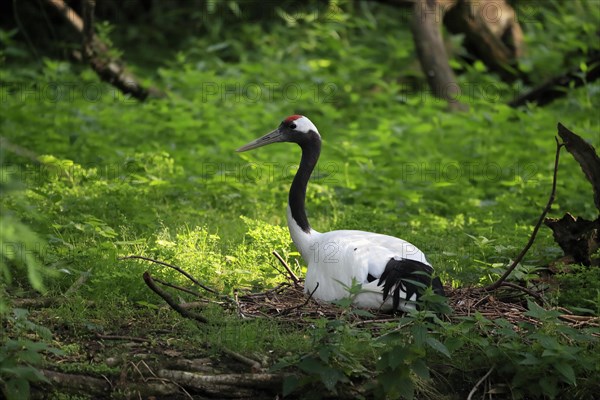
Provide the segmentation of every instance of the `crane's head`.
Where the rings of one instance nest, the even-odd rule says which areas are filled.
[[[314,141],[320,142],[320,136],[316,127],[307,117],[300,115],[292,115],[283,120],[277,129],[237,149],[236,152],[242,152],[264,146],[272,143],[281,142],[291,142],[296,143],[302,146],[307,143]]]

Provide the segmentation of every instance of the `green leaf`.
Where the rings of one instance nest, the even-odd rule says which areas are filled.
[[[559,362],[553,365],[553,367],[561,374],[563,379],[561,379],[570,385],[575,386],[576,386],[576,378],[575,373],[571,365],[564,363]]]
[[[285,377],[285,378],[283,382],[282,389],[282,393],[283,397],[285,397],[289,395],[295,391],[297,389],[302,386],[302,380],[297,377],[293,375]]]
[[[387,358],[387,365],[393,370],[394,370],[404,363],[410,353],[409,349],[400,345],[396,345],[392,350],[385,354]]]
[[[366,310],[362,309],[355,309],[357,310],[353,310],[353,314],[354,314],[361,317],[372,318],[374,317],[374,314]]]
[[[446,346],[436,339],[432,337],[427,337],[426,342],[430,347],[444,355],[449,358],[451,358],[451,355],[449,351]]]
[[[550,398],[553,399],[556,397],[558,390],[557,386],[557,382],[555,378],[551,376],[544,376],[539,380],[539,384],[543,394],[544,394]]]
[[[411,368],[415,374],[424,379],[429,379],[430,377],[430,372],[428,367],[423,359],[417,359],[411,364]]]
[[[423,346],[424,343],[427,337],[428,332],[426,327],[421,325],[415,325],[411,327],[411,332],[413,336],[414,340],[414,344],[419,347]]]
[[[525,357],[520,363],[519,361],[519,365],[538,365],[542,362],[539,359],[530,353],[526,353],[525,356]]]
[[[7,397],[7,400],[18,400],[29,399],[30,395],[30,387],[29,382],[25,379],[10,379],[5,385],[5,393]]]

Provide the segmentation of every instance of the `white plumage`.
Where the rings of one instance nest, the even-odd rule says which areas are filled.
[[[320,154],[321,138],[316,127],[307,117],[294,115],[285,119],[276,130],[242,147],[237,151],[244,151],[277,142],[296,142],[302,149],[302,157],[300,166],[290,189],[287,218],[291,238],[308,266],[305,281],[305,291],[313,294],[314,298],[326,301],[331,301],[348,297],[348,288],[353,285],[353,280],[361,285],[361,291],[354,299],[354,304],[360,307],[386,310],[397,309],[407,310],[414,309],[414,302],[417,298],[422,286],[432,284],[435,292],[443,295],[443,289],[439,278],[431,279],[433,269],[422,252],[415,246],[404,240],[390,236],[375,233],[353,230],[342,230],[320,233],[311,228],[306,215],[304,206],[306,190],[309,178]]]

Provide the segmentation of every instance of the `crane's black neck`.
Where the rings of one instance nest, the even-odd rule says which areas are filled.
[[[293,180],[289,193],[289,205],[292,217],[304,232],[309,233],[311,229],[305,210],[305,202],[307,185],[312,172],[318,161],[321,149],[321,137],[316,133],[305,140],[299,143],[302,150],[302,156],[299,168]]]

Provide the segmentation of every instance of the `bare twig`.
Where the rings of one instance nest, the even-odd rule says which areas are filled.
[[[223,346],[221,349],[223,353],[224,353],[238,361],[245,364],[249,366],[253,372],[258,372],[263,370],[262,365],[257,361],[229,349]]]
[[[81,273],[80,277],[70,286],[64,294],[65,298],[71,295],[77,291],[89,278],[91,275],[91,269],[89,269],[89,270],[83,273]]]
[[[526,293],[540,301],[540,302],[545,303],[545,301],[543,297],[538,293],[534,292],[534,291],[522,286],[510,282],[506,282],[506,281],[501,283],[501,287],[502,286],[510,287],[515,289],[520,290]]]
[[[150,274],[147,271],[143,273],[143,278],[148,287],[162,298],[172,309],[176,311],[181,315],[186,318],[195,320],[201,323],[208,323],[208,320],[204,317],[196,313],[181,307],[172,297],[157,286]]]
[[[131,256],[120,257],[119,260],[135,259],[139,259],[148,261],[162,265],[173,269],[177,271],[183,275],[191,281],[205,290],[216,295],[220,295],[217,291],[211,288],[200,282],[190,274],[179,267],[175,265],[143,256],[133,255],[129,255]]]
[[[288,273],[290,278],[294,283],[297,286],[300,281],[300,280],[291,269],[287,263],[281,256],[277,251],[273,251],[272,253],[280,262],[286,270]]]
[[[376,324],[380,323],[393,322],[397,321],[397,317],[391,314],[389,318],[379,319],[375,319],[359,320],[351,325],[355,327],[370,324]]]
[[[6,138],[0,135],[0,148],[7,150],[17,155],[28,159],[36,164],[41,164],[40,160],[38,155],[32,151],[28,149],[12,143]]]
[[[200,297],[202,296],[198,293],[192,290],[173,284],[162,280],[158,278],[153,278],[155,282],[159,283],[163,285],[192,295],[196,297]]]
[[[121,335],[112,335],[96,334],[97,339],[110,340],[124,340],[134,342],[138,342],[143,343],[148,342],[151,340],[150,339],[138,337],[134,337]]]
[[[475,385],[470,392],[467,398],[467,400],[472,400],[472,399],[478,388],[489,376],[492,373],[496,366],[494,364],[488,371]]]
[[[282,314],[286,314],[293,310],[301,308],[307,305],[308,303],[312,298],[319,286],[319,282],[318,281],[315,287],[306,300],[302,304],[288,308],[284,309],[281,313]]]
[[[256,398],[256,389],[260,389],[263,396],[266,390],[273,391],[275,394],[280,388],[285,375],[280,374],[256,373],[244,374],[225,374],[211,375],[181,371],[161,369],[157,372],[159,377],[166,378],[183,386],[188,388],[192,388],[202,393],[206,393],[212,396],[216,395],[220,398],[226,397],[231,398]]]
[[[552,189],[547,203],[540,217],[533,230],[528,242],[502,276],[494,283],[484,288],[484,290],[489,291],[495,290],[502,285],[507,278],[522,260],[527,252],[533,244],[538,231],[543,222],[546,215],[550,209],[555,197],[560,151],[564,144],[560,143],[557,137],[555,137],[556,143],[556,150],[553,176]]]
[[[67,22],[83,37],[82,40],[84,44],[84,56],[89,63],[91,67],[98,75],[101,79],[116,87],[123,93],[128,94],[142,101],[150,95],[154,97],[164,97],[165,94],[154,88],[146,88],[142,86],[134,76],[127,72],[121,60],[111,57],[109,53],[109,48],[93,31],[93,15],[95,0],[84,0],[85,23],[77,13],[62,0],[46,0],[48,4],[54,7]]]

